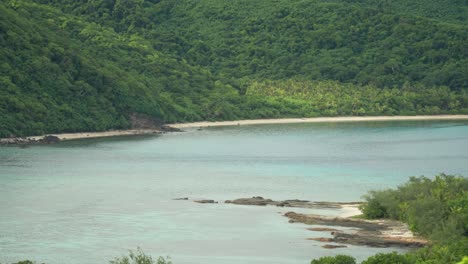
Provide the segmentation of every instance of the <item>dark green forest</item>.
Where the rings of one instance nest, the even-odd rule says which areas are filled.
[[[230,1],[208,0],[195,1],[181,0],[6,0],[0,2],[0,137],[20,136],[62,132],[94,131],[131,128],[130,116],[138,113],[162,123],[260,118],[372,115],[399,115],[468,113],[468,3],[463,0],[378,1],[374,0],[308,0]]]

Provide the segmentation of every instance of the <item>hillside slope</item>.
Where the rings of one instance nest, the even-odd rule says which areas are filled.
[[[394,6],[389,9],[374,6],[371,0],[358,3],[347,1],[278,0],[274,1],[230,1],[146,0],[132,1],[13,0],[0,3],[0,137],[17,136],[57,132],[91,131],[131,127],[129,117],[135,113],[147,115],[159,122],[174,122],[252,118],[335,115],[421,114],[468,113],[468,52],[467,45],[468,27],[458,15],[449,15],[445,21],[443,14],[456,12],[447,4],[437,17],[425,18],[426,9],[416,8],[414,17]],[[426,7],[435,7],[442,4],[425,0]]]

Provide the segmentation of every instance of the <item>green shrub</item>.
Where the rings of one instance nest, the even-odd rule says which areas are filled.
[[[337,255],[333,257],[326,256],[328,257],[322,257],[316,260],[312,260],[311,263],[312,264],[356,264],[356,262],[354,258],[350,256],[344,255]]]
[[[366,203],[368,204],[364,204],[359,207],[362,212],[364,217],[368,219],[374,219],[383,218],[387,216],[386,208],[380,204],[380,202],[376,199],[371,199]]]
[[[129,256],[124,256],[110,261],[110,264],[172,264],[172,263],[169,257],[163,258],[164,257],[159,257],[156,261],[150,256],[145,254],[139,247],[135,252],[131,250],[129,252]]]
[[[449,243],[465,237],[468,233],[468,179],[461,176],[447,175],[441,174],[432,179],[425,177],[411,177],[409,181],[395,190],[372,191],[364,197],[368,202],[360,207],[365,217],[371,219],[386,217],[407,222],[412,230],[431,239],[445,243]]]
[[[407,255],[402,255],[395,252],[391,252],[393,253],[380,253],[370,257],[366,260],[361,263],[362,264],[412,264],[416,262]]]

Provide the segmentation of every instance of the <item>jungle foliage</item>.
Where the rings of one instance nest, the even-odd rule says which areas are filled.
[[[377,191],[371,191],[364,197],[367,202],[361,207],[365,218],[371,219],[388,218],[402,221],[408,224],[412,231],[430,239],[432,243],[426,247],[406,254],[390,253],[382,253],[371,256],[360,264],[446,264],[465,263],[468,255],[468,177],[440,174],[431,179],[423,176],[419,177],[411,177],[409,181],[395,189],[389,189]],[[349,256],[339,255],[333,257],[324,257],[312,260],[311,264],[326,264],[357,263],[355,259]]]
[[[468,113],[468,50],[466,46],[468,33],[466,1],[456,0],[435,1],[431,0],[415,0],[409,5],[404,1],[302,0],[249,1],[187,0],[110,0],[102,1],[80,0],[7,0],[0,3],[0,137],[19,136],[57,132],[95,131],[131,127],[129,116],[134,113],[144,114],[162,122],[185,122],[205,120],[227,120],[252,118],[299,117],[350,115],[395,115]]]
[[[468,256],[468,178],[459,176],[441,174],[432,179],[425,177],[411,177],[407,183],[397,188],[370,192],[364,198],[368,201],[361,208],[365,217],[370,219],[381,218],[390,218],[406,222],[414,232],[428,238],[433,242],[431,246],[403,256],[395,256],[395,258],[406,258],[407,261],[401,263],[458,263],[464,256]],[[368,263],[384,263],[378,261],[376,256],[376,260]]]

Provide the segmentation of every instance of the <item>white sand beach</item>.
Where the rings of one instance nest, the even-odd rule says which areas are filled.
[[[188,128],[211,127],[226,126],[247,125],[270,124],[278,124],[301,123],[315,123],[338,122],[354,122],[377,121],[413,121],[436,120],[468,120],[468,115],[421,115],[417,116],[365,116],[335,117],[298,118],[270,119],[239,120],[237,121],[223,121],[211,122],[207,121],[201,122],[169,124],[167,125],[171,127],[181,129]]]
[[[356,116],[344,117],[327,117],[305,118],[264,119],[225,121],[220,121],[212,122],[206,121],[200,122],[167,124],[168,127],[184,130],[183,129],[210,127],[232,126],[245,125],[274,124],[310,123],[357,122],[365,122],[404,121],[414,121],[457,120],[468,120],[468,115],[420,115],[418,116],[366,116],[360,117]],[[57,137],[61,140],[69,140],[89,138],[95,138],[121,136],[138,135],[147,135],[160,133],[164,131],[154,128],[156,129],[142,129],[116,130],[97,132],[62,133],[58,134],[49,134]],[[28,140],[41,140],[45,135],[40,136],[36,136],[24,137]],[[0,139],[0,143],[4,143],[13,140],[10,138]]]

